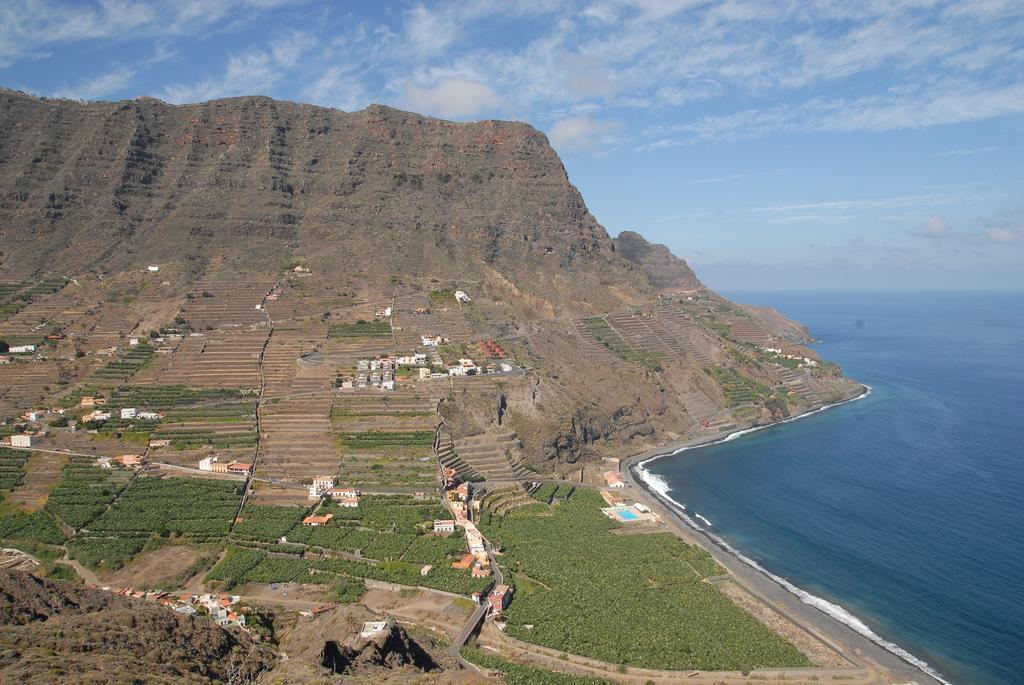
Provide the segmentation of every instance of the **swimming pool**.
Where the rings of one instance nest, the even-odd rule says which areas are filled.
[[[638,515],[631,511],[627,510],[623,510],[616,513],[617,516],[620,520],[631,521],[638,519]]]

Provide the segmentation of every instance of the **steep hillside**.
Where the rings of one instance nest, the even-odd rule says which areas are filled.
[[[259,97],[244,97],[176,107],[150,98],[112,103],[40,99],[0,90],[0,340],[46,348],[0,369],[0,419],[13,417],[38,403],[53,403],[78,388],[136,386],[219,388],[273,397],[257,436],[248,414],[220,427],[226,438],[183,421],[146,431],[190,433],[189,449],[231,446],[253,447],[275,477],[300,480],[349,458],[339,444],[369,431],[391,430],[387,392],[359,386],[357,360],[420,352],[428,368],[402,377],[397,388],[416,429],[431,431],[438,405],[455,452],[464,448],[480,468],[509,479],[531,467],[545,474],[601,456],[769,421],[853,395],[860,388],[803,346],[808,332],[773,311],[739,307],[705,288],[685,261],[631,231],[612,239],[590,213],[543,134],[523,123],[492,121],[458,124],[379,106],[352,113]],[[394,483],[378,452],[350,450],[350,468],[375,486]],[[458,365],[468,358],[492,373],[462,377]],[[421,468],[402,482],[420,483],[433,472]],[[129,341],[152,338],[155,345],[129,350]],[[366,395],[381,405],[369,420]],[[422,341],[434,334],[443,340],[440,350]]]
[[[42,580],[24,572],[4,571],[0,575],[0,680],[11,683],[20,682],[80,683],[85,682],[136,682],[143,673],[147,683],[251,682],[274,665],[275,658],[246,635],[229,631],[208,620],[183,616],[161,606],[70,583]]]
[[[459,125],[377,105],[352,113],[255,96],[175,107],[150,98],[112,103],[83,103],[40,99],[0,91],[0,189],[0,239],[5,244],[0,274],[112,272],[153,263],[190,263],[196,272],[222,257],[227,273],[273,273],[297,259],[342,273],[378,272],[408,277],[458,277],[481,279],[496,272],[522,292],[536,296],[558,311],[568,302],[606,308],[651,291],[642,271],[617,256],[606,232],[596,223],[543,134],[525,124],[493,121]]]

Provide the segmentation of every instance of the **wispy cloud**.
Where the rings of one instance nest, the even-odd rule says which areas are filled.
[[[85,80],[77,84],[58,91],[53,94],[57,97],[84,100],[95,100],[121,91],[130,84],[136,73],[134,69],[122,66]]]
[[[405,99],[415,110],[437,113],[441,116],[458,118],[473,116],[483,112],[494,111],[499,105],[501,100],[491,87],[481,82],[464,79],[445,79],[428,88],[421,88],[411,84],[406,86]]]
[[[580,115],[559,120],[552,125],[549,131],[549,137],[552,145],[558,150],[569,151],[595,148],[604,142],[608,142],[608,135],[621,128],[621,124],[617,122],[601,121],[586,115]]]
[[[963,148],[946,150],[935,155],[937,157],[957,157],[970,156],[999,150],[999,147],[995,146],[984,146],[986,147],[972,148]]]

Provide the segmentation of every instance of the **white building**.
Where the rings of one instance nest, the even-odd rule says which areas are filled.
[[[218,456],[207,456],[199,461],[198,468],[203,471],[212,471],[214,463],[218,462]]]
[[[423,346],[430,347],[437,347],[444,343],[445,339],[441,336],[437,335],[421,335],[421,341]]]
[[[433,525],[433,532],[436,534],[452,534],[455,530],[455,520],[434,520]]]
[[[96,458],[96,465],[100,468],[104,469],[108,469],[112,468],[112,461],[111,457],[104,456]]]
[[[333,477],[327,476],[316,476],[309,487],[309,499],[318,499],[333,489],[335,485],[335,481]]]
[[[9,353],[14,354],[20,354],[31,353],[36,350],[36,345],[19,345],[9,347]]]
[[[471,300],[467,293],[461,290],[455,290],[455,296],[456,300],[461,303],[470,302]]]
[[[160,268],[156,265],[150,265],[148,266],[147,267],[147,271],[152,272],[159,272]]]
[[[120,409],[120,419],[132,419],[136,418],[137,414],[136,408],[132,407],[128,407]]]
[[[129,338],[129,345],[130,347],[134,347],[139,345],[139,338],[135,337],[131,337],[133,338]]]
[[[136,413],[136,418],[147,420],[155,420],[163,417],[163,414],[158,412],[148,411],[142,411]]]
[[[23,434],[16,434],[11,436],[11,447],[23,447],[27,448],[32,447],[33,439],[33,435]]]

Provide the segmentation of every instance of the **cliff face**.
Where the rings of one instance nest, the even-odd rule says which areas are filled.
[[[613,242],[613,249],[623,258],[637,265],[654,288],[661,291],[691,290],[701,286],[696,276],[684,260],[677,257],[664,245],[650,243],[639,234],[631,231],[623,231]]]
[[[114,271],[146,264],[221,259],[234,271],[272,272],[298,257],[319,268],[365,271],[370,262],[380,271],[402,275],[480,277],[496,271],[524,293],[552,301],[551,292],[605,306],[621,301],[599,286],[613,284],[630,297],[652,290],[642,270],[615,253],[611,239],[589,212],[544,135],[524,123],[490,121],[461,125],[375,105],[352,113],[260,97],[235,98],[177,107],[149,98],[113,103],[84,103],[38,99],[3,90],[0,101],[0,238],[4,245],[0,276],[46,273],[78,274],[93,270]]]

